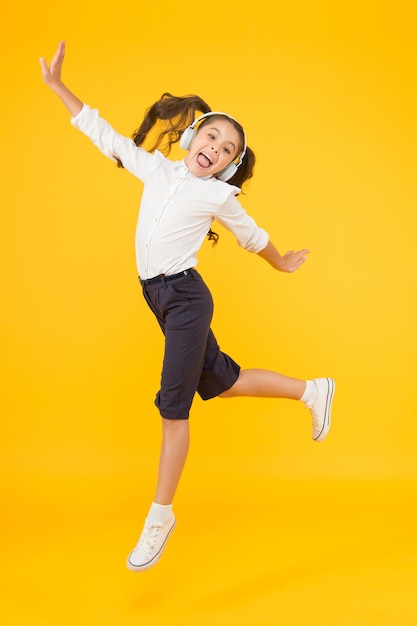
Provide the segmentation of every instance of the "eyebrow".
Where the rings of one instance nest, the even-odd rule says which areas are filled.
[[[233,141],[228,140],[224,143],[228,143],[232,145],[234,150],[236,151],[236,147]],[[216,127],[210,127],[209,130],[214,130],[220,134],[221,136],[221,134],[220,130]]]

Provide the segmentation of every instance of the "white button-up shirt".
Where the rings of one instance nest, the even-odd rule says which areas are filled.
[[[73,125],[87,135],[102,152],[110,158],[119,157],[125,168],[141,180],[144,184],[135,238],[137,268],[141,278],[145,279],[164,274],[175,274],[197,265],[197,254],[214,220],[223,225],[234,234],[240,246],[255,253],[265,248],[268,242],[268,234],[256,225],[255,221],[247,214],[235,196],[239,193],[240,189],[213,177],[197,177],[191,174],[183,161],[170,161],[158,151],[152,154],[134,144],[132,139],[120,135],[100,116],[97,110],[85,105],[80,113],[71,119]]]

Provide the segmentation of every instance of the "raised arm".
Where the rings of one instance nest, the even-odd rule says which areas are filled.
[[[62,101],[72,116],[77,115],[81,110],[83,106],[83,102],[76,97],[66,86],[62,81],[61,76],[61,71],[65,53],[65,41],[61,41],[58,46],[57,50],[49,66],[47,64],[43,57],[40,58],[40,62],[42,71],[42,76],[44,81],[56,94]]]
[[[287,272],[293,272],[300,268],[303,263],[307,260],[306,256],[309,252],[308,248],[300,251],[289,251],[282,256],[271,242],[269,241],[266,247],[257,254],[259,256],[268,262],[271,266],[280,271]]]

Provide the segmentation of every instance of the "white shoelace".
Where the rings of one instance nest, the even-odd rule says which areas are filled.
[[[321,426],[321,422],[314,408],[314,400],[310,400],[305,403],[305,405],[311,412],[313,419],[313,424],[315,428],[320,428]]]
[[[160,530],[164,525],[163,523],[151,523],[146,520],[144,529],[138,542],[134,550],[139,550],[145,554],[147,558],[149,558],[155,546],[156,541]]]

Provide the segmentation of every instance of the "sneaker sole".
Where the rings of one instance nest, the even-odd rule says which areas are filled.
[[[326,401],[325,416],[322,429],[317,436],[313,438],[314,441],[319,442],[325,439],[329,431],[331,422],[331,415],[332,403],[334,395],[335,389],[335,381],[331,378],[327,378],[328,388]]]
[[[144,564],[139,566],[135,565],[130,562],[130,553],[127,562],[127,567],[130,571],[137,572],[144,571],[150,568],[156,564],[160,559],[165,548],[168,540],[176,525],[176,519],[175,519],[166,537],[157,554],[148,562]]]

